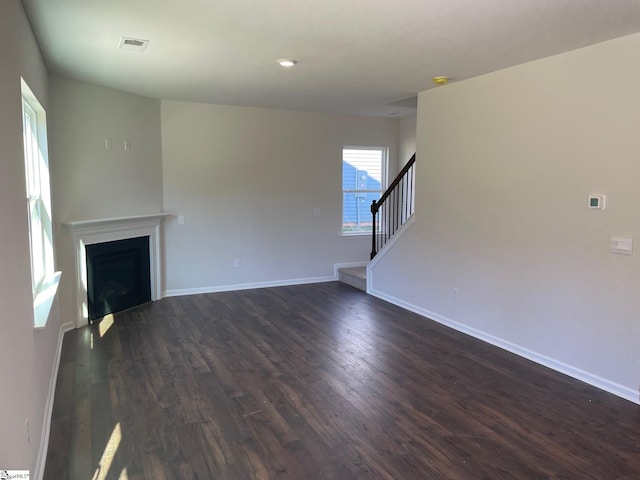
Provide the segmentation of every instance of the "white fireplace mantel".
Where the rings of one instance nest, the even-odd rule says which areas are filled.
[[[151,296],[153,301],[161,299],[161,283],[162,273],[160,239],[160,226],[165,217],[173,215],[169,213],[150,214],[126,217],[100,219],[74,220],[63,222],[63,226],[72,233],[76,268],[76,286],[75,299],[77,316],[76,321],[77,328],[88,324],[87,288],[86,246],[101,243],[145,236],[149,236],[150,272]]]

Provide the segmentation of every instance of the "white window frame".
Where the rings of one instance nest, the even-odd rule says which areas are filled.
[[[340,235],[346,237],[353,237],[370,236],[373,230],[353,230],[345,231],[344,225],[345,209],[345,194],[360,194],[379,193],[380,195],[386,190],[388,182],[387,181],[388,172],[389,154],[387,147],[379,146],[361,146],[347,145],[342,148],[341,164],[345,163],[345,151],[351,150],[370,151],[380,152],[381,157],[380,190],[357,189],[344,189],[344,171],[341,175],[341,180],[343,188],[341,188],[341,212]],[[369,203],[366,210],[369,211],[370,203]]]
[[[45,326],[53,303],[60,277],[60,272],[54,272],[54,248],[53,231],[47,139],[46,112],[25,81],[21,78],[22,118],[25,170],[27,213],[29,228],[32,288],[34,311],[34,327],[40,328]]]

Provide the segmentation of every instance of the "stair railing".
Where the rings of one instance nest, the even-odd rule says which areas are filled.
[[[373,223],[371,259],[373,259],[376,255],[414,212],[415,175],[414,166],[416,155],[414,154],[379,199],[372,202],[371,209]]]

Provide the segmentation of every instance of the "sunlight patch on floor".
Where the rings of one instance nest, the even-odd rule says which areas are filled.
[[[112,463],[122,439],[120,423],[118,422],[115,427],[105,448],[98,467],[93,475],[92,480],[105,480],[107,477],[111,467]],[[120,480],[128,478],[125,468],[120,476]],[[123,478],[123,472],[125,476]]]
[[[113,325],[114,323],[114,318],[113,314],[108,314],[103,317],[99,324],[99,330],[100,336],[102,339]]]

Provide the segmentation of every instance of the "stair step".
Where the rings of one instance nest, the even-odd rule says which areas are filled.
[[[365,292],[367,291],[367,285],[366,266],[356,267],[342,268],[338,269],[338,277],[339,281],[352,286]]]

